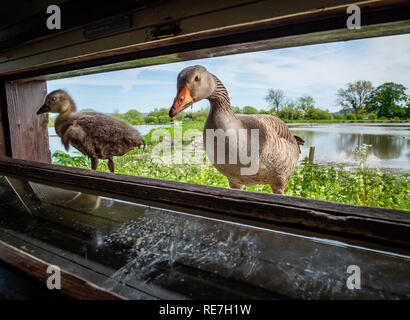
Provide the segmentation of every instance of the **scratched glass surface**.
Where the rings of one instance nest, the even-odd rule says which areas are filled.
[[[32,207],[29,215],[3,176],[0,180],[0,227],[11,235],[28,237],[69,252],[75,262],[104,274],[105,280],[98,285],[133,299],[133,293],[124,292],[125,286],[131,286],[148,294],[154,298],[161,297],[158,288],[172,293],[174,298],[194,298],[223,299],[236,298],[259,299],[293,298],[300,299],[410,299],[410,257],[405,254],[394,253],[337,240],[332,240],[299,232],[203,212],[183,210],[135,200],[126,201],[107,196],[99,196],[31,183],[32,189],[39,201],[37,207]],[[360,267],[361,289],[349,289],[347,284],[350,274],[346,271],[352,264]]]

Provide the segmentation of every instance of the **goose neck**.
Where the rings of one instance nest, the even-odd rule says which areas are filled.
[[[227,91],[225,87],[221,81],[215,76],[213,76],[215,80],[216,84],[215,89],[211,95],[208,98],[211,108],[211,113],[225,113],[234,116],[230,103],[230,99]]]

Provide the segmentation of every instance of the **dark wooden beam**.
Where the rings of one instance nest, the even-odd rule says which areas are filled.
[[[39,77],[51,74],[65,73],[70,71],[96,67],[140,59],[144,59],[166,55],[178,55],[180,60],[196,59],[195,54],[203,58],[207,55],[197,53],[209,49],[208,56],[215,56],[217,51],[221,55],[267,49],[271,46],[270,41],[277,39],[286,39],[297,36],[313,37],[311,41],[307,40],[304,44],[320,43],[369,37],[367,27],[392,23],[402,23],[408,26],[408,20],[410,20],[410,5],[408,1],[398,0],[388,0],[361,5],[362,19],[362,30],[348,30],[346,26],[348,15],[346,11],[347,6],[338,7],[321,11],[309,12],[288,16],[227,27],[174,37],[168,39],[130,45],[125,47],[66,59],[48,64],[33,67],[28,70],[4,75],[5,79],[10,80]],[[390,32],[380,30],[373,36],[386,35]],[[254,43],[266,41],[265,46],[257,46],[255,50]],[[326,33],[321,35],[321,40],[314,39],[314,34]],[[234,46],[234,48],[224,52],[225,48]],[[285,40],[282,47],[290,46]],[[408,32],[406,27],[402,27],[402,32]],[[393,29],[395,27],[386,25],[386,27]],[[340,36],[339,32],[343,32],[344,37]],[[60,78],[68,75],[60,74]],[[281,47],[276,43],[274,47]],[[170,62],[165,59],[163,63]]]
[[[57,3],[54,1],[48,1],[48,4],[43,3],[43,9],[36,8],[40,12],[27,17],[21,21],[12,21],[15,22],[6,26],[0,27],[0,49],[8,49],[16,45],[20,45],[26,41],[49,36],[53,36],[60,32],[65,32],[71,29],[88,23],[100,19],[143,7],[159,1],[145,0],[117,0],[114,2],[107,2],[102,5],[100,0],[90,0],[86,1],[66,1],[62,3]],[[62,23],[61,30],[49,30],[46,25],[46,21],[50,15],[46,12],[48,5],[59,5],[62,15],[61,23]],[[5,15],[7,10],[3,11]]]
[[[0,173],[8,176],[27,179],[33,182],[42,183],[77,191],[87,191],[95,194],[121,198],[146,200],[204,210],[250,219],[296,227],[307,227],[324,232],[329,231],[339,233],[345,236],[353,235],[410,246],[410,217],[408,212],[397,210],[357,206],[293,197],[213,187],[170,181],[108,173],[15,159],[0,157]]]
[[[11,145],[11,155],[16,158],[51,163],[51,157],[49,148],[48,131],[48,115],[39,115],[35,114],[44,102],[47,91],[46,81],[33,81],[24,83],[16,82],[6,83],[5,89],[5,93],[7,100],[7,110],[9,129],[9,133]]]

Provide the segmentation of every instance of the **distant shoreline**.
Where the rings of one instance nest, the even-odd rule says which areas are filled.
[[[394,119],[388,120],[289,120],[285,119],[287,120],[282,120],[286,123],[410,123],[410,120],[392,120]]]
[[[281,119],[286,123],[291,124],[295,123],[300,124],[314,124],[316,123],[321,124],[342,123],[410,123],[410,120],[395,120],[391,119],[383,120],[295,120]],[[143,123],[137,125],[172,125],[173,121],[169,121],[171,122],[163,123]],[[54,123],[49,123],[48,127],[54,127]],[[185,122],[199,122],[197,121],[182,121]]]

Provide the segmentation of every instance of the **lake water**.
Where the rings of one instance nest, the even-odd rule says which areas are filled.
[[[315,162],[331,166],[341,164],[348,166],[354,166],[358,163],[355,158],[354,151],[357,147],[363,144],[367,144],[371,145],[367,162],[369,166],[373,168],[394,169],[402,171],[410,172],[410,124],[406,123],[394,124],[390,123],[382,124],[358,124],[288,124],[292,132],[305,140],[305,144],[302,148],[302,154],[300,160],[309,155],[309,146],[315,146]],[[50,127],[49,130],[51,154],[57,150],[64,150],[59,138],[55,133],[54,128]],[[143,135],[147,134],[153,128],[165,127],[168,125],[140,125],[134,126]],[[76,150],[71,147],[70,154],[73,154]]]
[[[302,149],[302,158],[308,156],[310,146],[315,146],[315,162],[321,164],[332,165],[339,164],[354,165],[358,162],[355,158],[354,150],[359,146],[363,144],[371,145],[368,154],[367,163],[369,167],[376,168],[400,169],[402,171],[410,171],[410,123],[365,124],[361,123],[349,124],[339,124],[288,124],[292,132],[305,140],[305,144]]]

